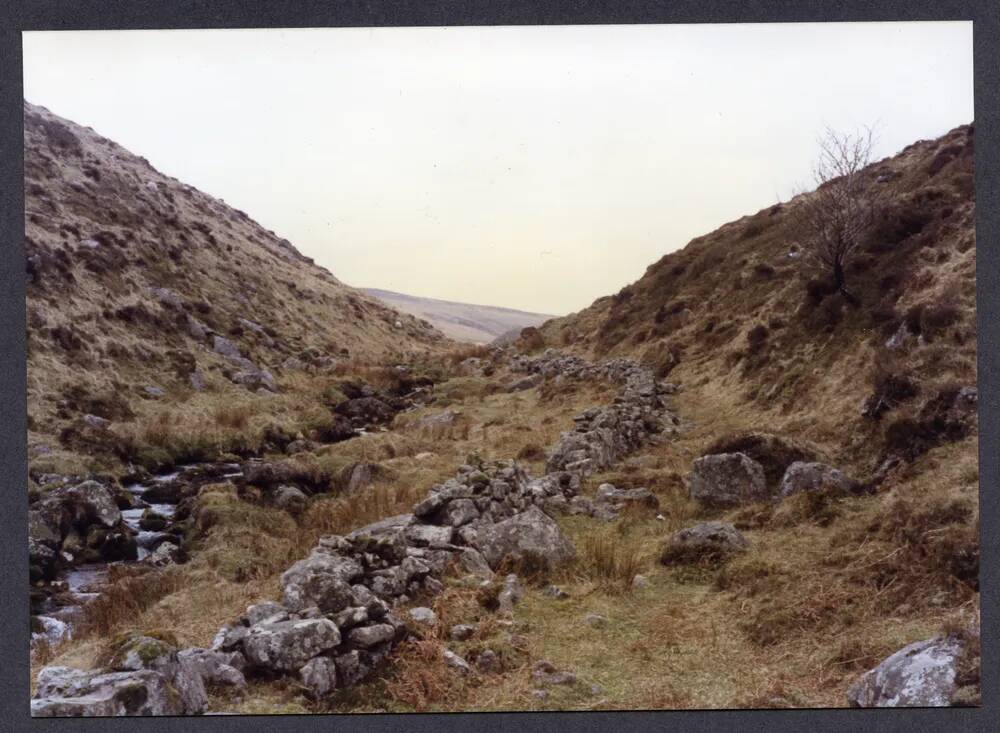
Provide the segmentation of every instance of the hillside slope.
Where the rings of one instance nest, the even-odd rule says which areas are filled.
[[[148,162],[88,129],[25,103],[25,200],[26,222],[29,446],[34,457],[50,457],[80,437],[67,428],[86,416],[113,421],[131,418],[143,402],[180,398],[194,390],[272,391],[280,374],[302,368],[328,366],[343,359],[397,359],[441,345],[445,339],[433,327],[345,285],[279,237],[228,205],[154,170]]]
[[[831,289],[829,276],[809,262],[800,240],[799,206],[806,194],[727,224],[653,263],[640,280],[568,317],[549,322],[542,330],[544,343],[596,355],[630,355],[656,367],[661,376],[682,384],[691,399],[706,411],[733,416],[739,428],[780,428],[826,445],[854,468],[868,472],[890,452],[912,458],[947,434],[945,406],[962,386],[976,385],[975,254],[973,175],[974,127],[961,126],[938,139],[914,143],[895,156],[870,166],[871,185],[885,189],[884,208],[877,224],[849,265],[848,285],[861,302],[855,306]]]
[[[454,340],[475,343],[487,343],[504,334],[530,326],[538,326],[554,316],[501,307],[462,303],[414,296],[373,288],[364,288],[364,291],[400,311],[424,319]]]

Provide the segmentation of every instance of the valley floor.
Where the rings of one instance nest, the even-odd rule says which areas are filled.
[[[447,578],[444,593],[420,602],[433,608],[441,623],[404,643],[377,678],[320,702],[310,700],[295,678],[252,680],[245,693],[211,690],[211,709],[229,713],[747,708],[845,706],[847,687],[862,673],[904,645],[968,623],[978,610],[978,592],[951,576],[941,554],[950,552],[977,512],[977,444],[975,436],[927,452],[872,495],[796,501],[724,511],[704,510],[689,499],[684,480],[693,462],[719,436],[758,427],[753,415],[704,390],[680,390],[669,405],[681,419],[680,429],[585,482],[583,493],[592,495],[601,483],[653,491],[660,510],[630,510],[608,523],[586,516],[562,516],[560,525],[577,549],[578,559],[568,567],[525,579],[524,596],[509,615],[486,610],[478,601],[477,587],[460,577]],[[608,403],[616,392],[611,384],[549,381],[522,392],[505,390],[514,377],[502,367],[490,376],[456,368],[434,388],[435,404],[398,415],[389,430],[318,448],[316,459],[346,465],[353,461],[374,461],[386,470],[373,485],[351,498],[317,494],[300,516],[253,501],[226,482],[202,487],[189,536],[190,562],[124,579],[99,609],[102,617],[71,641],[35,653],[32,678],[42,664],[93,666],[112,638],[129,631],[167,635],[182,644],[208,646],[216,630],[253,603],[279,597],[279,575],[326,533],[343,533],[380,518],[405,512],[473,453],[485,459],[516,457],[535,475],[543,474],[545,450],[584,408]],[[658,560],[664,542],[679,529],[709,518],[733,522],[751,542],[750,550],[725,564],[664,565]],[[458,675],[441,660],[444,646],[466,655],[490,648],[501,658],[500,671]],[[576,676],[569,684],[540,685],[531,672],[541,659]],[[450,642],[447,631],[454,623],[478,623],[477,633],[468,641]],[[441,426],[425,418],[450,411],[456,415]],[[552,598],[550,586],[558,585],[569,597]]]

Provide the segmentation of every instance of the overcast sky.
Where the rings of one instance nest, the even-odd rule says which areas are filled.
[[[892,154],[916,139],[934,137],[973,119],[972,24],[954,23],[898,23],[181,31],[25,32],[24,38],[25,98],[119,142],[160,170],[242,209],[351,285],[559,314],[577,310],[635,280],[658,258],[728,221],[768,206],[808,181],[817,135],[826,124],[841,129],[878,122],[880,156]]]

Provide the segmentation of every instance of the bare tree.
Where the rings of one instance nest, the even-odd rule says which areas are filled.
[[[804,197],[800,205],[806,250],[812,258],[831,273],[834,287],[850,302],[856,303],[858,299],[847,290],[845,268],[865,232],[871,227],[877,214],[879,193],[865,169],[870,165],[874,139],[873,128],[867,127],[853,134],[836,132],[828,127],[818,141],[820,153],[814,167],[816,190]]]

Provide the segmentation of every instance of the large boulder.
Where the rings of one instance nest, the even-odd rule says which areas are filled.
[[[556,522],[534,505],[527,510],[508,519],[482,527],[477,534],[475,545],[492,568],[496,569],[507,556],[516,561],[529,560],[539,562],[550,568],[567,562],[575,558],[575,548],[562,532]]]
[[[929,639],[911,644],[894,653],[877,666],[863,675],[848,691],[848,702],[855,707],[934,707],[949,706],[957,689],[956,674],[963,651],[963,643],[954,635]]]
[[[681,530],[673,535],[665,545],[661,554],[661,563],[666,564],[695,563],[703,562],[716,563],[724,561],[734,554],[745,551],[749,547],[749,543],[741,533],[731,524],[713,521],[701,523]]]
[[[703,505],[714,507],[732,507],[767,499],[770,495],[768,491],[764,472],[760,464],[741,453],[728,453],[703,456],[695,461],[689,480],[691,497]]]
[[[780,483],[779,493],[782,498],[801,492],[814,492],[819,491],[845,494],[859,490],[860,484],[847,476],[841,471],[825,464],[816,462],[796,462],[792,463],[787,469]]]
[[[255,667],[276,672],[297,672],[313,658],[339,645],[341,641],[341,635],[335,623],[327,618],[318,618],[264,623],[251,627],[242,645],[247,661]]]

